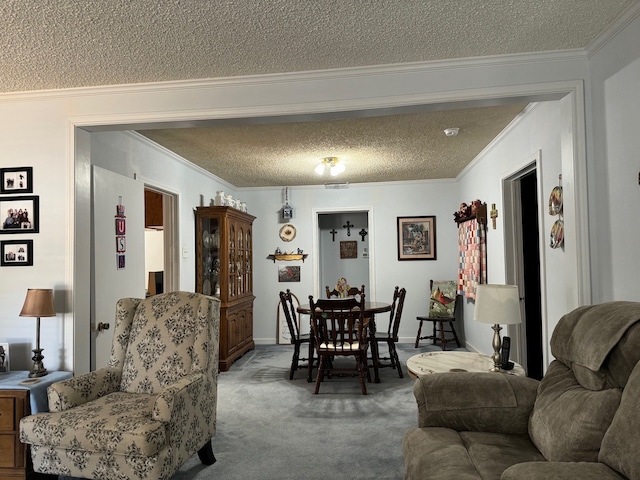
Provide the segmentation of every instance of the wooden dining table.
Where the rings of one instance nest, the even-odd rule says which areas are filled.
[[[372,360],[374,371],[374,383],[380,383],[379,370],[379,361],[378,346],[375,340],[376,327],[375,314],[387,312],[391,311],[391,304],[387,302],[367,301],[365,298],[364,313],[364,318],[370,318],[369,325],[369,334],[370,342],[369,342],[372,353]],[[305,305],[301,304],[296,309],[299,314],[311,315],[311,310],[309,304]],[[312,362],[309,362],[308,371],[308,382],[312,381]],[[314,347],[313,338],[310,344],[310,354],[309,358],[311,358],[311,352]]]

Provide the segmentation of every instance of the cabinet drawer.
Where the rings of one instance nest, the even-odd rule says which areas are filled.
[[[10,397],[0,397],[0,432],[14,431],[16,429],[15,420],[15,399]]]
[[[2,453],[0,456],[0,467],[4,467],[11,468],[16,467],[16,458],[15,449],[16,447],[15,442],[16,436],[8,434],[0,434],[0,452]]]

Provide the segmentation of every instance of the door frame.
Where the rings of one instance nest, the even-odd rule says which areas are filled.
[[[540,295],[541,309],[543,369],[547,368],[549,361],[548,345],[549,341],[547,310],[546,285],[545,241],[543,224],[544,210],[541,162],[541,151],[539,150],[525,162],[525,166],[502,178],[502,187],[504,218],[505,264],[505,279],[507,284],[517,285],[521,292],[524,285],[524,264],[522,244],[522,228],[520,186],[520,179],[535,170],[537,178],[538,213],[538,246],[540,258]],[[512,338],[510,355],[527,370],[526,361],[527,357],[525,336],[526,314],[522,300],[520,304],[522,323],[507,326],[507,334]]]
[[[320,245],[319,214],[336,214],[354,212],[367,212],[369,251],[368,263],[369,271],[369,284],[367,287],[367,298],[373,301],[376,297],[376,287],[375,270],[373,267],[375,264],[375,244],[374,239],[375,235],[373,206],[363,206],[359,207],[338,207],[312,208],[312,231],[314,232],[312,242],[312,251],[319,252]],[[321,298],[325,294],[320,277],[320,262],[319,255],[313,255],[314,297]]]
[[[163,230],[164,252],[164,272],[163,276],[164,286],[164,292],[176,291],[180,290],[180,252],[179,211],[180,194],[176,191],[166,186],[160,186],[158,183],[144,177],[139,178],[144,184],[145,189],[153,191],[162,195],[163,203]],[[133,178],[137,178],[136,174]]]

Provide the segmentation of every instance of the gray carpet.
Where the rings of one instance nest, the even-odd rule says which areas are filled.
[[[333,378],[322,383],[318,396],[313,394],[314,384],[306,382],[306,371],[297,371],[292,382],[288,377],[293,346],[260,346],[233,364],[230,371],[221,373],[219,379],[217,434],[212,441],[217,463],[208,467],[202,466],[196,455],[176,473],[173,480],[240,480],[277,479],[281,480],[350,479],[401,479],[403,475],[402,438],[406,431],[417,424],[417,410],[412,391],[413,382],[407,375],[405,362],[410,355],[438,348],[430,346],[416,348],[408,344],[399,344],[398,351],[403,366],[404,378],[400,379],[394,369],[386,368],[380,370],[381,384],[367,383],[368,395],[362,396],[357,378]]]
[[[306,370],[296,372],[293,381],[288,380],[293,347],[288,345],[260,345],[233,364],[230,370],[219,374],[216,435],[213,439],[213,449],[218,462],[210,466],[203,466],[195,454],[174,476],[172,480],[293,480],[360,479],[397,480],[403,478],[402,437],[407,430],[417,425],[417,410],[412,390],[413,382],[406,372],[406,359],[415,354],[427,351],[439,351],[439,347],[425,345],[415,350],[412,344],[398,344],[398,352],[405,377],[401,380],[396,371],[389,368],[380,369],[381,384],[367,383],[368,396],[362,396],[357,378],[333,378],[323,382],[318,395],[313,395],[314,383],[306,382]],[[381,354],[386,356],[386,347],[381,347]],[[74,480],[62,476],[60,480]]]

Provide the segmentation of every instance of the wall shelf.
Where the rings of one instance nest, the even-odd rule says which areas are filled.
[[[266,258],[273,260],[274,264],[276,260],[283,261],[304,261],[309,254],[271,254]]]

